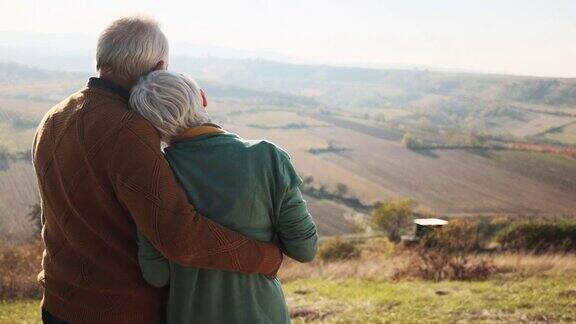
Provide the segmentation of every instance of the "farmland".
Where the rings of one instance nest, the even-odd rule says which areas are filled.
[[[572,122],[562,127],[555,129],[550,132],[546,133],[546,137],[553,140],[568,144],[576,145],[576,123]]]
[[[268,139],[283,146],[291,153],[298,168],[303,174],[311,174],[320,182],[332,186],[339,182],[345,183],[351,188],[350,193],[368,201],[405,196],[412,197],[433,212],[441,214],[504,213],[570,213],[576,206],[569,198],[576,195],[576,163],[570,158],[542,155],[529,152],[481,151],[438,151],[427,154],[406,149],[398,142],[368,134],[364,131],[335,125],[317,126],[309,122],[310,127],[303,129],[277,129],[265,130],[247,126],[251,123],[262,124],[276,114],[286,122],[308,122],[309,117],[303,117],[294,112],[291,116],[283,112],[267,112],[263,117],[257,113],[247,114],[231,123],[224,123],[228,128],[246,137]],[[326,146],[331,140],[351,150],[337,154],[312,155],[308,153],[309,148]]]
[[[174,68],[197,77],[210,96],[209,111],[216,122],[246,138],[267,139],[288,150],[301,176],[313,177],[313,186],[333,193],[339,183],[347,188],[344,197],[357,199],[365,205],[400,197],[409,197],[419,202],[419,211],[442,216],[465,216],[503,214],[526,215],[573,215],[576,205],[576,159],[566,156],[526,151],[483,148],[465,148],[461,144],[491,136],[507,142],[521,141],[572,147],[576,105],[570,94],[576,86],[572,80],[563,80],[391,70],[379,70],[306,66],[257,61],[202,59],[191,61],[185,58],[174,58]],[[0,64],[0,146],[9,152],[26,152],[30,147],[35,125],[52,105],[81,87],[86,81],[87,73],[49,71],[10,64]],[[4,237],[26,239],[29,225],[23,219],[38,199],[32,167],[25,161],[15,161],[0,171],[0,231]],[[353,229],[350,219],[358,215],[358,211],[337,201],[317,197],[305,196],[323,236],[350,233]],[[406,134],[441,145],[442,150],[409,149],[402,141]]]

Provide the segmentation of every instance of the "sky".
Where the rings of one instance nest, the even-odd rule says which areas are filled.
[[[0,0],[0,31],[34,32],[64,34],[81,34],[93,37],[114,18],[130,14],[148,14],[158,19],[171,42],[186,42],[254,51],[265,51],[307,62],[369,66],[384,66],[405,65],[524,75],[564,77],[576,77],[576,1],[572,0],[369,0],[270,0],[139,1],[26,0]]]

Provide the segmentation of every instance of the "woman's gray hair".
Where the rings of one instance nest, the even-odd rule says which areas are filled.
[[[140,16],[122,18],[114,21],[101,33],[98,40],[96,58],[97,71],[108,70],[119,76],[130,78],[138,78],[152,71],[157,64],[162,61],[167,64],[169,49],[168,40],[161,30],[159,24],[151,18]]]
[[[187,76],[166,71],[154,71],[140,79],[136,86],[131,90],[130,103],[131,107],[147,120],[151,122],[154,127],[158,129],[163,140],[168,142],[172,138],[188,128],[206,123],[210,121],[208,114],[203,110],[203,101],[200,89],[195,81]]]

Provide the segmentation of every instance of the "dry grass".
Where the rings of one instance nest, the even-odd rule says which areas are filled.
[[[329,280],[358,278],[359,279],[382,280],[388,280],[392,274],[393,268],[390,264],[390,261],[379,259],[373,259],[369,260],[363,259],[351,260],[328,263],[317,261],[307,264],[302,264],[289,260],[283,265],[279,275],[281,280],[287,282],[302,279],[325,279]]]
[[[303,264],[287,259],[280,270],[279,276],[282,281],[287,282],[297,281],[302,279],[311,280],[348,280],[346,279],[392,282],[396,271],[409,265],[414,253],[410,250],[392,247],[381,243],[379,239],[373,239],[362,245],[359,259],[331,262],[323,262],[318,259],[308,264]],[[40,269],[42,246],[41,242],[36,242],[21,244],[13,244],[0,241],[0,299],[31,298],[39,297],[40,288],[35,280]],[[498,269],[495,279],[520,280],[528,278],[567,277],[576,277],[576,254],[551,254],[537,255],[513,253],[476,254],[471,257],[472,261],[492,260]]]
[[[576,274],[576,254],[542,254],[542,255],[510,253],[511,254],[499,254],[494,256],[493,258],[495,265],[507,273],[512,273],[520,275],[524,277],[535,276],[547,276],[570,275]]]
[[[41,289],[36,279],[41,267],[41,257],[43,246],[40,241],[29,243],[16,245],[11,243],[0,242],[0,300],[7,300],[29,298],[39,298],[41,295]]]
[[[0,240],[13,241],[21,242],[30,239],[33,234],[33,228],[30,222],[26,219],[26,215],[30,212],[30,206],[39,202],[37,184],[33,168],[30,163],[20,161],[10,165],[9,169],[0,171]]]
[[[280,273],[292,317],[295,323],[380,323],[398,322],[403,323],[428,322],[438,323],[455,322],[573,322],[576,318],[575,307],[576,288],[573,283],[576,276],[576,255],[487,254],[474,256],[474,260],[492,259],[504,272],[484,281],[450,281],[434,282],[419,280],[392,280],[395,269],[406,266],[413,252],[409,250],[393,249],[375,241],[364,245],[359,259],[328,263],[317,261],[305,265],[287,259]],[[20,245],[0,243],[0,301],[0,323],[38,323],[40,286],[36,283],[36,276],[40,266],[41,243],[37,242]]]
[[[361,259],[326,263],[318,260],[308,264],[303,264],[290,260],[286,261],[281,270],[279,276],[284,282],[288,282],[301,279],[324,279],[328,280],[359,279],[378,281],[392,281],[396,270],[404,268],[409,265],[411,258],[411,252],[401,251],[391,254],[377,256],[373,254],[367,255],[363,253]],[[495,254],[491,255],[485,254],[476,255],[472,257],[473,262],[491,259],[498,270],[496,276],[508,279],[520,279],[535,277],[576,276],[576,254],[547,254],[543,255],[521,254]]]

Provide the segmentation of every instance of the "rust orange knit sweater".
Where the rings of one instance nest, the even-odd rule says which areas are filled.
[[[71,323],[154,323],[163,322],[165,291],[152,288],[142,278],[138,263],[136,231],[137,226],[157,249],[169,259],[184,265],[249,273],[275,274],[281,262],[282,255],[275,246],[253,240],[226,229],[196,213],[177,184],[170,168],[160,151],[160,140],[157,131],[146,121],[128,108],[126,96],[99,86],[104,80],[97,79],[96,85],[91,85],[58,104],[46,114],[36,133],[33,150],[33,158],[42,200],[43,238],[46,246],[39,281],[44,287],[42,306],[54,315]]]

